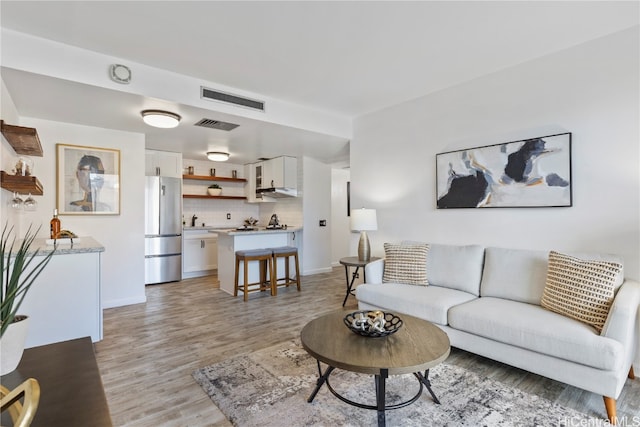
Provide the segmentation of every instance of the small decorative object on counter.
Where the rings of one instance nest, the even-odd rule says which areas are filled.
[[[211,184],[207,189],[208,194],[211,196],[218,196],[222,193],[222,189],[219,184]]]
[[[390,335],[394,333],[402,326],[403,322],[399,317],[392,313],[377,311],[356,311],[345,316],[344,321],[345,325],[356,334],[367,337],[382,337]]]
[[[211,168],[210,171],[210,176],[216,176],[216,170],[215,168]]]
[[[188,173],[189,175],[193,175],[194,173],[194,167],[192,166],[188,166]]]
[[[237,178],[237,170],[232,170],[232,178]]]
[[[53,239],[57,238],[58,234],[60,233],[61,227],[61,222],[59,218],[58,217],[58,210],[54,208],[54,212],[53,217],[50,222],[50,238]]]
[[[249,217],[249,218],[244,220],[245,225],[253,227],[254,226],[258,223],[258,219],[252,218],[254,217]]]

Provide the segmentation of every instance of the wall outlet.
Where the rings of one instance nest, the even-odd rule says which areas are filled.
[[[326,220],[320,220],[319,222],[319,226],[322,227],[326,226]]]
[[[227,220],[230,220],[231,219],[231,215],[232,214],[228,213],[226,215]]]

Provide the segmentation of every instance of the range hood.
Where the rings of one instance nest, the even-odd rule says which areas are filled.
[[[280,198],[297,197],[297,190],[292,188],[286,188],[265,188],[256,190],[256,196],[259,197]]]

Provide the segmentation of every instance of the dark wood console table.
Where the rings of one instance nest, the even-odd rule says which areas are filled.
[[[28,378],[35,378],[39,382],[41,393],[39,405],[31,427],[42,426],[52,427],[59,426],[90,426],[95,427],[112,426],[109,410],[93,348],[92,338],[86,337],[78,339],[26,349],[21,361],[16,370],[0,378],[0,382],[10,390]]]

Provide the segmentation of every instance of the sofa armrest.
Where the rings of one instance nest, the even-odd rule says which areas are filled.
[[[365,269],[366,283],[374,284],[378,284],[382,283],[384,268],[384,259],[379,259],[366,264]]]
[[[619,289],[613,302],[607,319],[601,334],[603,336],[614,339],[622,343],[627,350],[635,353],[638,337],[638,330],[640,319],[638,312],[640,304],[640,283],[626,279]]]

